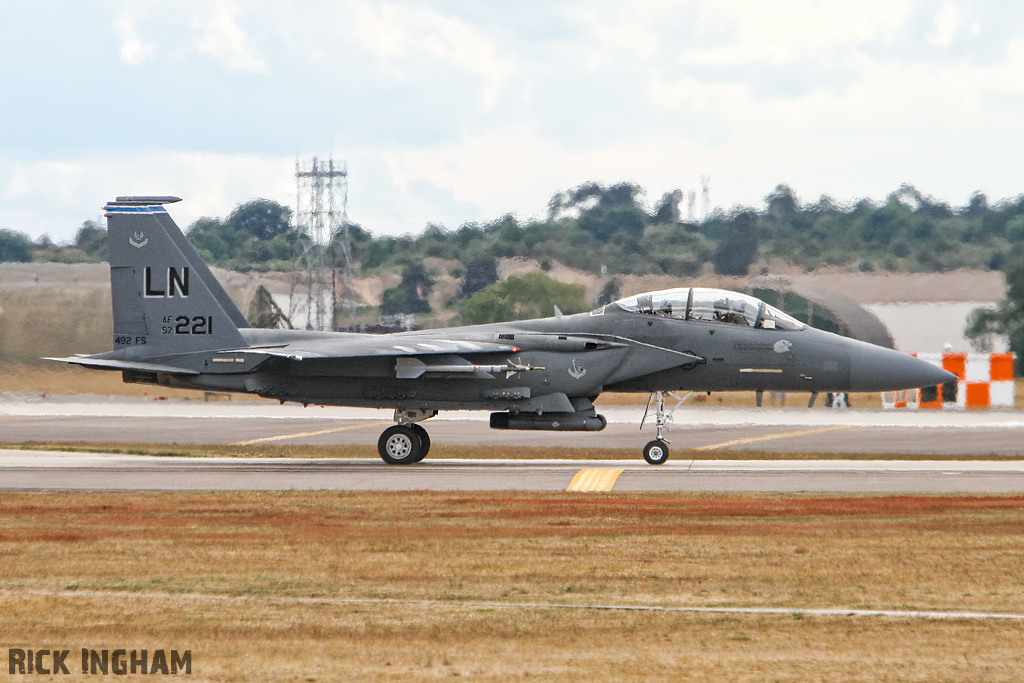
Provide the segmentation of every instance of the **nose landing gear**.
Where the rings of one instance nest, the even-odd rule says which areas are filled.
[[[650,465],[659,465],[667,461],[669,454],[668,442],[662,439],[657,439],[648,443],[643,450],[643,457]]]
[[[674,392],[663,392],[659,391],[652,394],[641,422],[641,430],[653,402],[655,410],[656,439],[646,444],[643,450],[643,456],[646,462],[652,465],[661,465],[667,461],[670,453],[669,448],[670,440],[665,437],[663,432],[668,430],[672,421],[672,414],[690,395],[689,393],[681,397]],[[666,411],[665,405],[666,394],[676,399],[677,403]]]

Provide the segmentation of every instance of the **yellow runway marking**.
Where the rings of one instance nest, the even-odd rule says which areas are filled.
[[[317,436],[332,433],[377,426],[393,424],[390,422],[385,422],[381,421],[322,430],[275,436],[254,439],[231,443],[230,445],[244,446],[290,439]]]
[[[713,450],[777,439],[791,438],[816,434],[839,430],[849,429],[853,427],[852,425],[835,425],[820,428],[787,432],[760,436],[737,439],[720,443],[697,447],[693,450]]]
[[[577,492],[608,492],[612,490],[619,476],[624,471],[621,469],[582,469],[574,477],[567,490]]]

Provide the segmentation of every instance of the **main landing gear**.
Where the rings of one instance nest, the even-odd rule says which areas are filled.
[[[431,443],[427,431],[418,423],[437,415],[437,411],[401,409],[395,411],[394,419],[398,423],[384,430],[378,441],[378,451],[381,458],[389,465],[407,465],[419,462],[427,456]],[[652,465],[662,465],[668,460],[670,452],[669,446],[671,442],[664,434],[671,426],[673,412],[692,394],[681,396],[673,392],[659,392],[652,393],[640,425],[642,429],[653,404],[656,430],[656,438],[644,446],[643,453],[644,460]],[[666,396],[676,400],[676,404],[666,409]]]
[[[655,408],[656,439],[646,444],[643,450],[643,456],[646,462],[652,465],[661,465],[667,461],[670,453],[669,448],[670,440],[662,433],[668,430],[672,421],[672,413],[688,398],[690,394],[681,397],[674,392],[659,392],[652,393],[640,425],[641,430],[653,403]],[[673,397],[677,400],[676,404],[666,411],[665,400],[666,395]]]
[[[427,432],[418,422],[437,415],[437,411],[427,411],[396,409],[394,418],[398,424],[388,428],[383,432],[378,441],[378,453],[387,464],[394,465],[401,465],[417,463],[424,459],[429,451],[431,443]]]

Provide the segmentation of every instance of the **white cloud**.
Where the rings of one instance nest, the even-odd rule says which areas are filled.
[[[639,182],[652,201],[674,187],[699,190],[700,175],[711,175],[714,205],[755,204],[779,182],[790,183],[801,196],[883,197],[905,181],[946,200],[961,202],[978,187],[998,198],[1018,194],[1022,177],[1013,162],[1024,154],[1019,128],[1024,108],[1024,32],[1009,19],[997,28],[988,22],[1002,7],[975,0],[969,6],[906,0],[651,1],[629,5],[606,0],[528,4],[516,12],[484,4],[335,0],[265,4],[190,0],[176,4],[147,4],[145,25],[137,11],[100,15],[99,24],[115,26],[117,43],[95,47],[83,38],[62,55],[98,50],[109,62],[132,64],[137,75],[159,70],[162,88],[135,92],[104,109],[32,106],[28,99],[0,112],[0,124],[17,133],[0,158],[0,226],[67,237],[108,198],[127,193],[179,194],[187,200],[174,209],[183,226],[202,214],[224,216],[238,203],[259,196],[293,202],[293,151],[335,155],[350,162],[350,216],[374,232],[399,233],[420,230],[429,220],[455,226],[466,220],[491,219],[507,212],[541,215],[552,192],[589,180]],[[232,77],[231,71],[264,73],[268,92],[291,93],[255,106],[251,80]],[[42,50],[56,91],[65,70],[59,58]],[[26,86],[13,66],[0,79],[12,92]],[[976,17],[983,18],[992,41],[963,40],[981,29]],[[957,47],[939,57],[927,41],[951,41]],[[225,67],[217,69],[194,57],[197,48]],[[113,71],[90,73],[90,78],[117,80]]]
[[[122,14],[115,22],[115,30],[121,42],[120,53],[120,60],[130,66],[138,66],[155,54],[155,44],[151,42],[144,42],[138,34],[134,19],[127,14]]]
[[[236,71],[256,73],[268,73],[267,65],[263,56],[237,22],[239,11],[232,0],[219,0],[212,4],[205,16],[199,17],[195,20],[195,25],[202,33],[195,38],[195,44],[200,53],[211,55],[230,71]]]
[[[83,220],[96,218],[104,203],[120,195],[177,195],[185,200],[173,211],[176,220],[183,229],[200,216],[225,216],[238,204],[260,196],[294,206],[294,159],[247,155],[221,155],[200,152],[156,152],[84,158],[64,161],[0,162],[0,226],[36,234],[48,233],[55,240],[69,240]],[[34,210],[45,205],[47,212]]]
[[[700,4],[699,9],[695,9],[697,26],[705,40],[693,47],[683,47],[678,56],[679,63],[724,67],[757,64],[779,66],[806,59],[831,61],[837,53],[874,41],[891,42],[899,28],[905,24],[914,6],[907,0],[862,0],[856,3],[807,0],[783,0],[779,2],[749,2],[742,0],[720,0]]]
[[[593,2],[566,8],[564,14],[567,21],[579,27],[584,35],[574,49],[587,67],[593,69],[611,65],[647,60],[656,57],[662,45],[675,43],[674,36],[666,32],[665,20],[680,10],[680,6],[670,0],[649,0],[643,3]],[[693,10],[685,5],[685,14],[691,14]]]
[[[954,2],[948,0],[934,17],[933,24],[933,31],[926,35],[928,42],[937,47],[947,47],[953,43],[958,33],[964,17]]]
[[[479,77],[484,83],[479,99],[485,108],[494,108],[513,67],[511,61],[500,56],[494,43],[487,38],[482,27],[472,25],[458,17],[446,15],[419,4],[373,3],[362,0],[352,0],[345,6],[352,19],[354,37],[369,52],[378,58],[394,79],[405,79],[417,72],[424,59]]]

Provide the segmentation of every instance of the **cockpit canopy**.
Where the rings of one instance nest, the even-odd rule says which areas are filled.
[[[641,294],[619,300],[614,303],[631,312],[679,319],[739,325],[763,329],[802,330],[806,325],[776,308],[755,297],[727,290],[704,288],[675,288]]]

